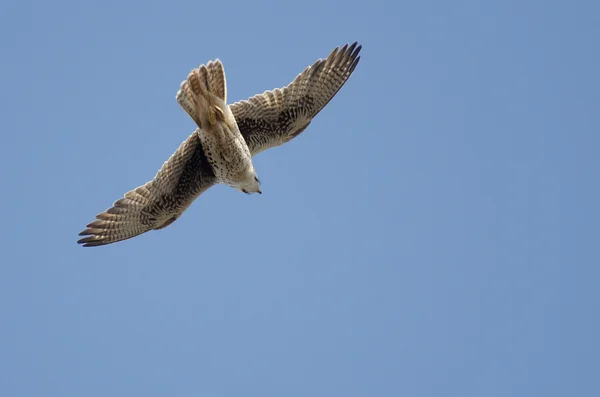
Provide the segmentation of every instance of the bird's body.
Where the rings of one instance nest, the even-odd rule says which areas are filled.
[[[258,179],[252,163],[250,151],[238,127],[235,117],[226,102],[226,79],[222,63],[217,59],[192,71],[182,84],[176,96],[177,100],[199,127],[199,137],[207,159],[219,183],[223,183],[246,193],[260,192]]]
[[[258,184],[258,179],[252,163],[251,156],[246,143],[241,135],[233,117],[231,117],[234,123],[218,122],[213,128],[206,130],[200,128],[199,133],[201,144],[219,182],[230,186],[246,193],[260,192]],[[230,114],[232,112],[227,108]]]
[[[359,54],[361,47],[355,43],[334,50],[326,59],[320,59],[300,73],[288,86],[251,97],[247,100],[227,105],[227,92],[225,74],[220,60],[212,61],[193,70],[182,84],[177,94],[177,101],[196,123],[198,127],[163,165],[152,181],[128,192],[110,208],[96,216],[97,220],[91,222],[79,236],[85,236],[77,242],[86,246],[100,246],[128,239],[149,231],[162,229],[174,222],[192,203],[198,196],[215,184],[223,183],[247,193],[260,192],[260,184],[252,163],[252,157],[264,150],[281,145],[295,138],[306,129],[312,120],[335,95],[351,75],[360,59]]]

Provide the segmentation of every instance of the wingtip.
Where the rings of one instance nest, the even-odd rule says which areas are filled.
[[[91,242],[93,241],[88,242],[84,242],[78,241],[78,245],[79,243],[81,247],[89,248],[87,247],[97,247],[102,246],[107,244],[103,242]]]
[[[93,247],[107,245],[121,240],[114,240],[110,239],[105,236],[103,236],[91,233],[86,230],[79,234],[81,236],[88,236],[78,240],[76,243],[84,247]]]
[[[85,247],[92,246],[89,244],[91,244],[94,238],[94,236],[87,236],[89,237],[85,237],[78,240],[77,243]],[[87,234],[82,234],[85,232],[83,232],[78,235],[82,236]]]
[[[349,46],[347,50],[351,58],[356,58],[360,52],[362,48],[362,45],[359,45],[357,41],[353,43],[353,44]]]
[[[344,63],[349,62],[354,64],[353,67],[357,63],[360,57],[358,56],[362,48],[362,45],[359,45],[357,40],[351,44],[346,44],[341,47],[337,47],[332,51],[328,57],[327,62],[342,62]]]

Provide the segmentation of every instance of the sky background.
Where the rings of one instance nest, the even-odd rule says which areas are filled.
[[[0,5],[1,205],[4,211],[0,233],[0,395],[8,397],[205,396],[375,397],[424,396],[600,396],[599,182],[600,112],[600,3],[592,1],[363,1],[252,1],[227,2],[13,1]],[[75,243],[84,226],[129,190],[148,181],[195,127],[174,99],[180,83],[192,68],[218,57],[225,63],[230,103],[289,83],[300,71],[338,46],[357,40],[363,45],[361,61],[350,80],[301,136],[287,145],[261,153],[254,161],[264,194],[247,196],[222,185],[209,189],[173,226],[107,247],[83,248]]]

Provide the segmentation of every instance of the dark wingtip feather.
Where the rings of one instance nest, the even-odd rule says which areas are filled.
[[[103,222],[101,221],[94,221],[86,226],[86,229],[80,232],[78,236],[87,236],[82,238],[77,241],[78,244],[82,244],[84,247],[105,245],[110,243],[112,241],[106,241],[108,240],[107,236],[100,235],[104,231],[102,228],[98,228],[97,222]]]
[[[111,240],[106,236],[96,235],[91,233],[86,230],[79,235],[88,235],[87,237],[81,238],[76,242],[84,247],[92,247],[106,245],[116,242]]]
[[[78,240],[77,242],[78,244],[82,244],[84,246],[93,246],[94,243],[96,239],[96,236],[89,236]],[[85,235],[83,231],[80,235]]]
[[[79,244],[82,244],[83,247],[95,247],[102,246],[107,244],[109,244],[105,242],[100,240],[98,241],[82,241],[83,239],[78,241]]]
[[[359,42],[355,42],[353,43],[348,47],[348,51],[352,54],[358,43]]]

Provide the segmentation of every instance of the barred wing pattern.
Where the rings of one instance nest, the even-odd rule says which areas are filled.
[[[191,204],[202,193],[218,182],[213,169],[206,157],[200,138],[200,130],[196,129],[180,146],[158,172],[153,180],[127,193],[110,208],[96,216],[96,220],[87,225],[86,229],[80,233],[81,239],[77,242],[86,246],[100,246],[128,239],[149,231],[161,229],[173,223]],[[360,59],[359,54],[361,47],[355,43],[334,50],[325,60],[320,59],[300,73],[287,87],[270,91],[230,105],[240,130],[253,156],[262,151],[290,141],[306,129],[312,120],[338,92],[352,74]],[[198,72],[206,78],[214,68],[218,78],[206,80],[206,88],[217,91],[226,100],[226,82],[222,64],[217,59]],[[196,103],[187,99],[182,90],[177,99],[186,112],[198,123]],[[184,82],[181,89],[188,89]]]
[[[200,194],[216,183],[216,179],[211,166],[205,156],[200,140],[198,129],[186,139],[169,159],[165,162],[152,181],[126,193],[123,198],[118,200],[106,211],[97,215],[97,220],[87,225],[86,229],[79,236],[87,236],[77,242],[86,246],[100,246],[128,239],[149,231],[161,229],[169,225],[179,217]]]
[[[230,107],[236,119],[239,128],[253,156],[266,149],[278,146],[290,141],[304,131],[308,126],[313,118],[321,111],[343,86],[355,69],[360,59],[359,54],[361,48],[356,42],[349,46],[347,44],[340,49],[336,48],[325,60],[319,59],[296,77],[293,82],[284,88],[271,91],[266,91],[262,94],[256,95],[247,100],[234,103]]]

